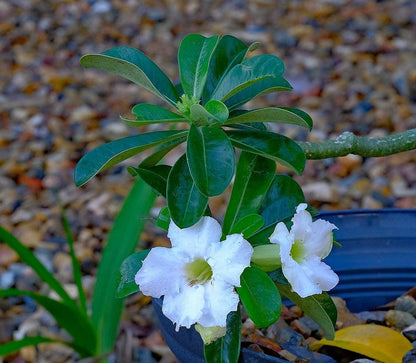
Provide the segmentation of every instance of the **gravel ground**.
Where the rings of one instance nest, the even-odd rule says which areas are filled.
[[[118,45],[129,45],[144,51],[174,80],[178,79],[176,55],[180,40],[188,33],[197,32],[205,35],[232,34],[247,42],[260,41],[262,46],[255,53],[272,53],[282,58],[286,66],[286,76],[294,88],[293,92],[268,95],[249,103],[250,108],[275,105],[298,107],[309,113],[314,120],[314,130],[307,134],[294,127],[280,128],[281,132],[300,140],[317,141],[335,137],[345,130],[366,136],[382,136],[416,127],[416,2],[403,0],[380,1],[336,0],[319,1],[215,0],[208,1],[58,0],[0,0],[0,181],[0,225],[12,232],[22,241],[70,288],[72,284],[64,235],[60,222],[59,204],[64,205],[76,240],[76,253],[82,268],[86,292],[91,295],[96,270],[103,244],[117,212],[132,183],[125,166],[137,164],[140,158],[131,159],[99,175],[82,188],[76,188],[72,180],[74,167],[81,156],[98,145],[136,132],[119,121],[118,115],[128,115],[132,106],[141,102],[159,102],[150,93],[117,77],[93,70],[83,70],[78,60],[84,54],[103,51]],[[319,209],[382,208],[414,208],[416,204],[416,151],[380,158],[365,158],[354,156],[308,162],[302,176],[297,177],[310,204]],[[128,362],[134,354],[148,354],[148,363],[155,359],[170,363],[173,359],[158,333],[148,299],[138,294],[127,300],[127,307],[117,350],[120,361]],[[0,306],[0,343],[9,340],[18,327],[31,325],[33,329],[47,329],[49,322],[46,314],[29,303],[22,305]],[[0,243],[0,288],[15,287],[35,290],[44,288],[39,280],[18,261],[18,257]],[[28,349],[13,357],[13,362],[60,361],[50,351]],[[150,224],[142,240],[149,242],[166,243],[165,238]],[[219,199],[215,210],[220,216],[223,211],[223,202]],[[71,354],[67,352],[63,361],[69,361]]]

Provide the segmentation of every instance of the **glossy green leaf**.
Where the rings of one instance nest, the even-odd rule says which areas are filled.
[[[62,222],[66,236],[69,247],[69,252],[71,257],[73,273],[74,281],[77,288],[78,294],[78,298],[82,312],[87,315],[86,296],[82,284],[82,276],[80,266],[75,254],[74,245],[74,241],[67,218],[66,218],[64,209],[62,207],[61,212],[61,216]]]
[[[226,35],[221,38],[213,55],[209,68],[206,84],[204,90],[203,97],[204,101],[208,99],[217,85],[220,81],[228,72],[232,68],[243,61],[248,51],[254,47],[254,45],[249,47],[242,41],[230,35]]]
[[[227,316],[227,328],[226,335],[216,340],[208,345],[204,345],[204,356],[207,363],[237,363],[239,358],[241,339],[241,316],[239,308],[237,311],[232,311]]]
[[[131,119],[120,117],[126,124],[133,127],[137,127],[151,124],[160,123],[188,122],[189,121],[182,116],[164,108],[155,105],[142,103],[134,106],[132,110],[132,114],[136,116],[136,119]]]
[[[226,235],[232,230],[236,222],[246,216],[257,212],[270,185],[274,177],[276,169],[276,165],[272,160],[264,158],[260,156],[249,153],[243,151],[240,156],[237,167],[235,180],[227,209],[225,214],[223,226],[223,231]]]
[[[247,267],[244,271],[240,279],[241,283],[241,287],[236,287],[237,292],[245,308],[248,315],[259,328],[267,327],[275,322],[280,317],[282,303],[279,291],[274,283],[266,273],[254,267]]]
[[[215,100],[211,100],[203,106],[199,104],[195,104],[191,106],[190,111],[190,116],[191,120],[196,121],[202,120],[203,121],[209,121],[214,120],[222,124],[228,119],[229,114],[228,109],[221,101]]]
[[[305,127],[311,130],[313,125],[313,122],[310,116],[306,113],[300,110],[292,108],[284,107],[268,107],[270,108],[265,108],[253,110],[228,119],[225,124],[245,123],[266,122],[282,123],[298,125],[299,126]]]
[[[152,192],[150,187],[144,183],[141,179],[137,179],[125,200],[119,213],[116,218],[110,233],[99,264],[92,302],[92,321],[98,336],[98,343],[97,354],[101,354],[106,353],[112,350],[118,333],[118,328],[124,303],[125,300],[116,298],[116,293],[118,286],[118,279],[120,267],[125,258],[134,253],[138,243],[139,238],[154,202],[156,195]]]
[[[66,303],[75,307],[76,307],[76,304],[72,298],[68,294],[60,283],[44,266],[35,256],[31,250],[25,246],[9,232],[0,226],[0,241],[6,244],[17,253],[22,261],[32,268],[42,281],[48,284],[50,288],[56,292],[62,299]]]
[[[243,150],[269,158],[278,162],[290,168],[299,174],[303,171],[305,165],[306,159],[304,152],[296,142],[289,138],[282,135],[270,132],[261,132],[238,130],[230,130],[226,132],[234,146]]]
[[[182,137],[174,139],[164,143],[157,145],[156,149],[151,155],[147,157],[140,163],[139,167],[144,168],[146,168],[154,166],[160,162],[169,152],[177,146],[187,140],[187,133],[182,136]]]
[[[264,219],[264,225],[255,235],[250,237],[250,242],[254,245],[262,244],[267,242],[277,223],[292,218],[296,211],[296,207],[301,203],[305,203],[305,198],[301,188],[293,178],[285,175],[277,175],[274,179],[265,197],[260,210],[260,214]]]
[[[282,61],[278,57],[268,54],[255,56],[244,61],[240,64],[235,65],[221,80],[213,92],[211,98],[223,101],[228,99],[240,91],[255,83],[267,78],[278,77],[282,75],[284,71],[284,66]]]
[[[279,91],[288,91],[292,90],[291,85],[281,76],[277,76],[263,79],[247,87],[240,91],[230,98],[225,101],[225,105],[226,104],[230,111],[234,110],[256,97],[261,95]]]
[[[151,249],[147,249],[135,253],[126,258],[122,263],[120,269],[120,273],[118,286],[116,294],[116,298],[122,298],[134,293],[140,291],[139,286],[135,282],[135,276],[136,274],[142,266],[143,261],[147,256]]]
[[[163,71],[152,61],[144,54],[138,50],[127,46],[123,46],[111,49],[101,54],[91,54],[83,56],[80,61],[83,67],[88,68],[97,68],[123,77],[143,87],[154,94],[160,97],[172,105],[175,106],[179,98],[175,88]]]
[[[256,214],[251,214],[245,216],[236,222],[230,232],[230,234],[239,233],[243,234],[243,236],[246,240],[248,238],[261,228],[264,224],[264,220],[263,219],[260,215]]]
[[[169,226],[171,221],[171,219],[168,207],[163,207],[160,211],[158,217],[156,221],[156,226],[166,231],[168,231]]]
[[[87,356],[93,356],[96,352],[96,334],[88,316],[80,311],[79,308],[67,304],[29,291],[14,289],[9,289],[5,290],[0,290],[0,297],[21,296],[27,296],[31,298],[36,302],[47,310],[54,318],[58,324],[70,334],[74,341],[74,343],[88,353]]]
[[[323,330],[325,338],[330,340],[334,339],[335,330],[334,329],[337,318],[337,310],[330,296],[326,293],[314,295],[305,298],[301,298],[297,293],[291,291],[291,287],[287,285],[278,284],[278,288],[281,294],[285,296],[302,309],[302,311],[317,323]]]
[[[170,173],[171,167],[167,165],[156,165],[156,166],[145,168],[139,167],[134,169],[137,173],[147,184],[151,186],[154,191],[158,194],[166,198],[166,193],[167,181],[169,173]]]
[[[205,85],[208,73],[209,66],[211,59],[219,40],[219,36],[218,35],[208,38],[198,34],[190,34],[183,39],[180,45],[178,53],[178,60],[181,82],[184,91],[189,97],[193,97],[199,100],[202,95],[203,89]]]
[[[234,174],[235,166],[235,157],[234,150],[225,132],[219,128],[209,127],[206,126],[198,127],[191,125],[188,136],[186,153],[190,172],[195,183],[198,188],[204,195],[213,196],[221,194],[229,184]]]
[[[189,170],[185,155],[182,155],[172,168],[168,178],[167,191],[167,203],[172,219],[178,227],[183,228],[189,227],[196,223],[204,214],[209,199],[199,191],[193,180]]]
[[[92,150],[82,157],[76,165],[74,179],[77,186],[83,185],[98,173],[125,160],[130,157],[150,148],[162,143],[179,138],[186,135],[187,131],[158,131],[149,133],[127,137],[109,142],[98,147]]]

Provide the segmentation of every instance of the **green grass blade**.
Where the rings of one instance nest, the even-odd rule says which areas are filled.
[[[122,263],[126,258],[134,252],[145,223],[144,217],[148,215],[156,196],[148,185],[142,180],[138,178],[125,201],[115,221],[112,229],[109,235],[107,244],[103,252],[97,275],[92,304],[92,321],[98,336],[98,341],[97,354],[101,354],[112,350],[118,331],[118,327],[124,302],[124,299],[118,299],[116,296],[118,285],[119,270]]]
[[[81,273],[80,266],[76,258],[74,248],[74,240],[70,228],[67,218],[66,218],[64,209],[62,207],[61,213],[61,217],[66,236],[70,251],[71,260],[72,260],[73,273],[74,281],[77,287],[78,292],[78,296],[80,307],[84,314],[87,314],[86,296],[82,286],[82,277]]]
[[[32,251],[25,246],[9,232],[0,226],[0,241],[4,242],[18,254],[23,262],[24,262],[32,268],[40,278],[43,281],[61,297],[63,301],[70,305],[77,306],[73,300],[64,289],[60,283],[44,266],[34,255]]]
[[[9,342],[0,346],[0,357],[2,357],[15,352],[19,350],[24,347],[45,343],[59,342],[59,341],[52,339],[40,336],[37,336],[33,337],[27,337],[20,340],[14,341]]]
[[[96,334],[88,316],[81,311],[76,305],[72,304],[70,305],[64,302],[58,301],[33,292],[15,289],[9,289],[5,290],[0,290],[0,297],[20,296],[27,296],[33,299],[37,303],[42,306],[53,316],[57,323],[71,335],[73,339],[71,346],[79,352],[79,354],[85,357],[94,355],[96,344]]]

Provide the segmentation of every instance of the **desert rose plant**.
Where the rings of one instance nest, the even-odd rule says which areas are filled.
[[[248,45],[230,35],[206,37],[192,33],[182,40],[178,53],[180,82],[174,85],[155,63],[140,51],[129,47],[117,47],[100,54],[92,54],[81,57],[83,67],[101,69],[121,76],[143,87],[165,101],[167,108],[144,103],[134,106],[131,111],[133,118],[121,118],[126,124],[135,127],[153,124],[169,124],[168,130],[150,132],[112,141],[89,152],[77,163],[74,182],[80,187],[99,172],[145,150],[152,149],[153,153],[136,166],[127,168],[132,175],[141,178],[166,200],[167,206],[161,210],[156,224],[166,230],[172,248],[158,247],[137,252],[123,261],[117,296],[122,297],[138,291],[153,297],[163,297],[163,312],[178,328],[195,326],[203,340],[206,362],[216,362],[220,356],[229,362],[236,362],[239,356],[241,329],[240,302],[257,327],[267,327],[280,317],[282,294],[299,305],[322,327],[326,338],[333,339],[336,309],[327,293],[338,283],[338,276],[322,261],[330,252],[334,244],[333,231],[338,227],[324,220],[313,220],[314,210],[307,205],[300,186],[289,176],[276,173],[276,161],[299,174],[304,170],[306,158],[323,158],[354,153],[366,156],[379,156],[415,148],[415,130],[381,139],[372,140],[345,133],[336,140],[320,143],[297,142],[283,135],[270,131],[268,123],[291,124],[311,130],[313,124],[310,116],[301,110],[289,107],[271,107],[248,110],[241,107],[256,96],[277,91],[291,91],[291,86],[284,77],[284,65],[278,57],[269,54],[249,56],[258,44]],[[234,177],[232,190],[221,227],[218,216],[212,216],[208,199],[223,193]],[[162,163],[166,154],[182,143],[186,143],[186,151],[172,166]]]

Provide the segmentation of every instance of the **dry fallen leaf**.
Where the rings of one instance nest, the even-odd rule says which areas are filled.
[[[338,330],[335,334],[335,339],[331,341],[323,339],[311,345],[311,349],[315,351],[326,345],[332,346],[351,351],[361,354],[373,359],[387,363],[401,363],[404,355],[413,348],[412,344],[401,334],[384,326],[368,324],[366,325],[357,325]]]

